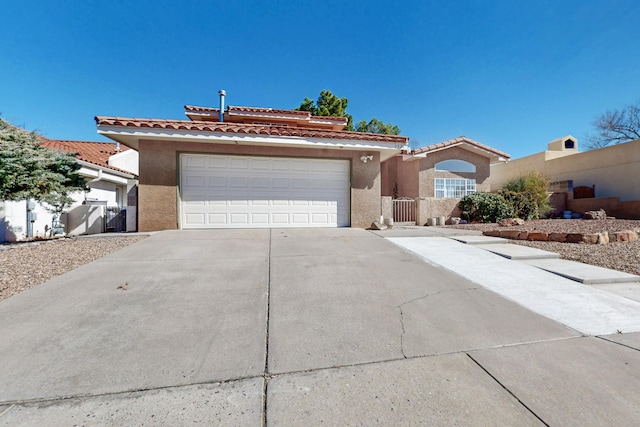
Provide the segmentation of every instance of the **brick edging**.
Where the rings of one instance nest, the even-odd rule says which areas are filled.
[[[520,230],[508,230],[492,229],[482,233],[487,236],[498,237],[515,240],[544,241],[550,241],[568,243],[606,244],[612,242],[630,242],[638,240],[638,236],[640,233],[640,229],[626,230],[615,232],[587,233],[560,233],[554,232],[550,233],[534,231]]]

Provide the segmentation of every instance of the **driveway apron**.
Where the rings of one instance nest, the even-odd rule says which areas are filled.
[[[635,373],[640,359],[638,336],[583,337],[579,332],[533,312],[449,270],[439,267],[371,232],[358,229],[277,229],[269,230],[165,231],[0,303],[0,426],[45,424],[60,425],[87,424],[178,425],[198,422],[207,425],[524,425],[572,422],[561,414],[564,404],[587,426],[589,409],[575,406],[615,394],[619,380]],[[614,417],[592,418],[603,422],[615,420],[620,426],[633,419],[638,378],[631,378],[630,395],[619,394]],[[603,365],[613,374],[580,376],[582,371],[595,372]],[[582,354],[587,355],[577,368],[569,365]],[[548,382],[541,379],[544,372],[550,372]],[[580,399],[570,393],[579,387]]]

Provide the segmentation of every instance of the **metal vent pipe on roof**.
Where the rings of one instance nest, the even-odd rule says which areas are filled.
[[[224,90],[219,90],[218,95],[219,93],[220,100],[220,104],[219,111],[220,109],[219,116],[219,122],[224,122],[224,100],[226,95],[226,91]]]

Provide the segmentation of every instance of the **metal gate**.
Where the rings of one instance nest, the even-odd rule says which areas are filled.
[[[395,199],[392,201],[393,205],[393,216],[394,224],[411,224],[415,225],[416,220],[415,209],[416,204],[414,199],[404,198],[399,199]]]
[[[105,232],[126,232],[126,208],[114,207],[106,207],[105,216]]]

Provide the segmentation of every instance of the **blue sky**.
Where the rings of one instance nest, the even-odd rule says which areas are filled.
[[[306,97],[315,99],[324,88],[349,99],[348,111],[356,121],[375,117],[394,124],[420,145],[428,145],[462,135],[504,151],[514,158],[544,150],[550,140],[569,134],[583,140],[597,114],[640,101],[640,44],[637,33],[640,10],[640,1],[545,0],[525,1],[302,1],[181,1],[3,0],[2,10],[0,72],[0,113],[2,118],[51,138],[101,141],[92,118],[96,115],[184,119],[184,104],[218,106],[217,90],[227,90],[227,104],[293,109]]]

